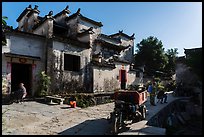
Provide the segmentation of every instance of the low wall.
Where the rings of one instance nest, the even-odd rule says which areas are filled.
[[[147,125],[154,126],[158,127],[165,128],[169,126],[180,125],[184,125],[186,124],[188,120],[192,120],[193,118],[198,117],[202,115],[202,106],[197,105],[191,100],[192,98],[183,98],[179,99],[178,99],[170,103],[164,108],[161,110],[147,122]]]

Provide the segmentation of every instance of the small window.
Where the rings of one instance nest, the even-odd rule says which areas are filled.
[[[80,70],[80,56],[77,56],[68,54],[64,54],[64,70],[72,71],[79,72]]]
[[[140,77],[140,72],[138,71],[136,71],[136,77]]]

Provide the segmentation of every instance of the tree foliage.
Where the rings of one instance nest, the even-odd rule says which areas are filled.
[[[168,59],[168,63],[166,65],[164,70],[167,74],[171,75],[175,73],[176,58],[177,58],[178,53],[178,49],[177,48],[171,49],[173,48],[169,49],[168,49],[165,54],[166,55]]]
[[[46,71],[43,71],[39,73],[38,78],[39,76],[38,85],[38,89],[36,93],[36,96],[45,96],[49,94],[49,88],[51,84],[51,80],[50,76],[49,76],[44,72]]]
[[[9,18],[5,16],[2,16],[2,32],[3,34],[7,26],[7,22],[5,21]],[[7,44],[6,43],[5,37],[6,36],[2,35],[2,46]]]
[[[144,65],[145,67],[145,71],[147,74],[148,75],[155,75],[155,72],[158,71],[163,71],[163,70],[168,62],[168,59],[165,53],[162,42],[155,37],[151,36],[146,39],[143,39],[138,45],[137,43],[137,48],[135,56],[135,64],[138,65]]]

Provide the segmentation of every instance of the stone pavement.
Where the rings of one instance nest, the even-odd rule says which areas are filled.
[[[108,135],[110,130],[110,125],[108,119],[106,118],[110,116],[110,112],[112,112],[114,107],[114,103],[109,103],[86,108],[82,109],[77,107],[78,108],[70,108],[69,105],[64,104],[62,105],[49,105],[33,101],[29,101],[22,104],[2,105],[2,112],[6,111],[4,116],[1,118],[4,118],[6,123],[7,129],[3,130],[2,127],[2,134],[5,135],[58,135],[103,135]],[[168,94],[168,100],[167,98],[168,103],[164,104],[157,103],[156,106],[151,106],[148,99],[145,103],[147,110],[147,115],[146,120],[141,121],[130,125],[127,125],[131,128],[127,131],[119,134],[120,135],[165,135],[165,129],[146,125],[149,119],[150,119],[162,109],[170,103],[178,98],[172,96],[172,94]]]
[[[164,104],[158,103],[156,103],[156,106],[153,106],[150,104],[149,97],[145,103],[147,109],[147,113],[146,120],[143,120],[139,122],[133,124],[126,126],[130,128],[129,130],[118,134],[119,135],[165,135],[165,131],[167,131],[163,128],[162,128],[151,126],[146,125],[148,121],[149,120],[156,114],[170,103],[180,98],[176,97],[175,98],[172,94],[172,92],[167,92],[169,93],[168,95],[167,102],[169,103],[162,103]],[[155,102],[157,102],[157,99],[155,99]]]
[[[21,104],[16,103],[9,105],[2,105],[2,112],[5,112],[2,117],[2,121],[4,118],[4,124],[2,124],[2,135],[60,135],[103,135],[107,134],[110,130],[110,126],[109,122],[107,118],[113,110],[114,106],[114,103],[109,103],[95,106],[82,109],[78,107],[74,108],[70,108],[70,106],[65,104],[61,105],[50,105],[41,103],[34,101],[28,101]]]

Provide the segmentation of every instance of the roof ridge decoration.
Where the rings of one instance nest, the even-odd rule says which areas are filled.
[[[51,15],[53,15],[53,11],[51,11],[53,10],[49,11],[49,13],[43,17],[41,21],[35,25],[34,25],[32,29],[35,30],[36,29],[41,25],[48,19],[50,19],[54,20],[54,17]]]
[[[38,5],[35,5],[34,9],[37,10],[38,10],[39,5],[38,7]]]
[[[50,11],[49,12],[47,15],[46,14],[43,21],[42,22],[48,18],[49,18],[54,20],[53,16],[51,15],[53,15],[53,11],[52,10]]]
[[[29,6],[24,9],[24,10],[16,20],[18,23],[20,21],[27,12],[28,11],[32,11],[33,10],[31,4]]]
[[[69,6],[67,5],[64,10],[63,10],[55,15],[54,17],[55,19],[58,15],[59,16],[64,13],[69,14],[71,13],[69,9],[68,11]]]
[[[82,15],[80,14],[81,8],[78,8],[77,12],[75,13],[78,15]]]
[[[127,37],[129,39],[133,40],[134,38],[135,33],[134,33],[130,36],[124,33],[123,34],[123,30],[120,31],[119,29],[119,32],[108,36],[112,37],[117,36],[117,35]]]
[[[50,11],[48,14],[48,16],[52,16],[53,15],[53,11]]]
[[[93,31],[93,27],[88,28],[90,29],[84,29],[82,30],[83,32],[77,34],[78,37],[88,34],[92,34],[96,32]]]
[[[79,9],[76,11],[77,12],[73,14],[65,19],[65,21],[68,21],[73,18],[80,17],[80,19],[87,21],[100,27],[104,26],[103,25],[101,22],[97,22],[97,21],[91,19],[84,16],[79,12],[81,12],[81,8],[77,8]]]
[[[34,12],[39,14],[40,12],[38,9],[38,5],[35,5],[34,9],[31,10],[27,15],[27,17],[29,17],[33,14],[31,13],[35,13]]]

